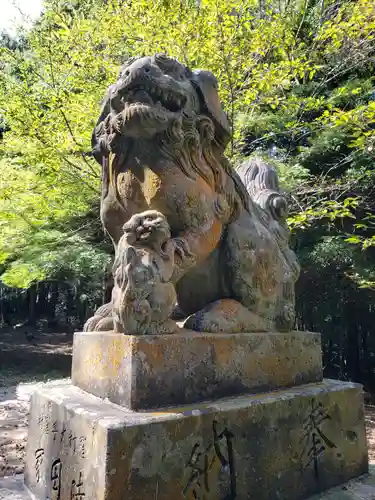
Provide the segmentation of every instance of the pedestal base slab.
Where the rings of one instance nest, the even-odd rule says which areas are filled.
[[[33,396],[26,459],[25,483],[38,500],[194,500],[298,500],[346,481],[367,471],[367,455],[361,386],[355,384],[326,380],[321,383],[254,396],[241,396],[184,407],[158,411],[137,413],[94,397],[69,384],[41,389]]]

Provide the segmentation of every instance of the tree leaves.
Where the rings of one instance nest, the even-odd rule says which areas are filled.
[[[213,71],[219,80],[221,97],[234,129],[234,138],[227,153],[237,160],[241,150],[247,154],[253,151],[267,153],[276,163],[284,183],[289,189],[304,185],[311,187],[315,176],[339,177],[351,167],[342,180],[343,185],[357,177],[357,166],[366,164],[372,159],[374,111],[371,80],[366,69],[373,60],[374,6],[372,1],[343,2],[338,10],[330,0],[324,13],[307,2],[268,3],[264,10],[256,0],[211,0],[171,2],[163,0],[75,1],[69,5],[59,0],[46,0],[42,17],[20,44],[3,43],[0,54],[0,111],[7,128],[0,143],[0,228],[0,254],[7,267],[2,278],[19,286],[28,286],[25,269],[29,266],[34,281],[41,277],[63,275],[60,263],[65,261],[69,279],[80,276],[80,264],[89,277],[92,270],[75,249],[91,249],[93,259],[105,260],[103,252],[90,242],[90,229],[86,229],[68,250],[58,245],[51,249],[55,227],[61,230],[60,240],[68,239],[72,216],[83,218],[98,197],[100,171],[89,154],[91,132],[99,112],[101,99],[107,88],[116,78],[120,64],[127,56],[164,52],[195,68],[199,67]],[[335,207],[325,198],[319,206],[304,206],[290,219],[291,227],[310,227],[319,221],[343,219],[353,212],[340,197]],[[361,73],[354,79],[347,78],[353,71]]]

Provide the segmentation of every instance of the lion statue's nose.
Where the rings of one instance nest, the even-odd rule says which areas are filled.
[[[142,80],[147,79],[153,77],[160,76],[161,72],[159,68],[151,62],[151,58],[142,58],[135,61],[127,67],[123,74],[124,77],[127,78],[131,77],[132,80],[138,80],[138,79]]]

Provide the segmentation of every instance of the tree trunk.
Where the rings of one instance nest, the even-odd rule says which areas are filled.
[[[59,292],[59,287],[58,283],[54,281],[49,284],[49,292],[48,294],[49,298],[48,315],[47,320],[48,318],[48,326],[54,328],[57,324],[56,311],[56,307],[58,302]]]
[[[26,321],[27,324],[31,326],[35,326],[36,324],[36,311],[37,291],[37,287],[36,285],[32,285],[27,291],[28,313],[28,317]]]

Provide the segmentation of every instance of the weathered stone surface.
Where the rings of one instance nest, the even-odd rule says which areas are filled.
[[[114,287],[111,303],[100,308],[84,327],[85,331],[104,331],[119,330],[133,334],[173,332],[177,326],[170,321],[172,301],[177,293],[178,306],[190,317],[189,328],[209,332],[290,331],[294,323],[294,286],[299,274],[299,266],[295,254],[289,246],[289,233],[286,222],[287,202],[279,188],[276,171],[264,163],[245,164],[238,174],[223,154],[231,136],[231,127],[221,105],[216,78],[208,71],[193,71],[176,60],[161,54],[152,56],[130,58],[121,68],[118,80],[108,90],[102,111],[93,134],[93,155],[102,167],[101,220],[115,247]],[[228,316],[228,312],[243,309],[241,313]]]
[[[188,330],[176,335],[132,336],[113,333],[76,333],[74,339],[72,378],[73,384],[88,392],[123,406],[134,409],[186,404],[215,398],[247,393],[253,393],[321,381],[322,371],[320,335],[307,332],[247,334],[199,334]]]
[[[184,500],[188,499],[223,500],[300,500],[359,475],[367,470],[367,459],[362,394],[362,388],[356,384],[325,380],[321,383],[265,394],[224,399],[214,402],[156,412],[137,413],[98,399],[71,385],[41,389],[33,396],[25,478],[26,484],[38,499],[85,500]]]

